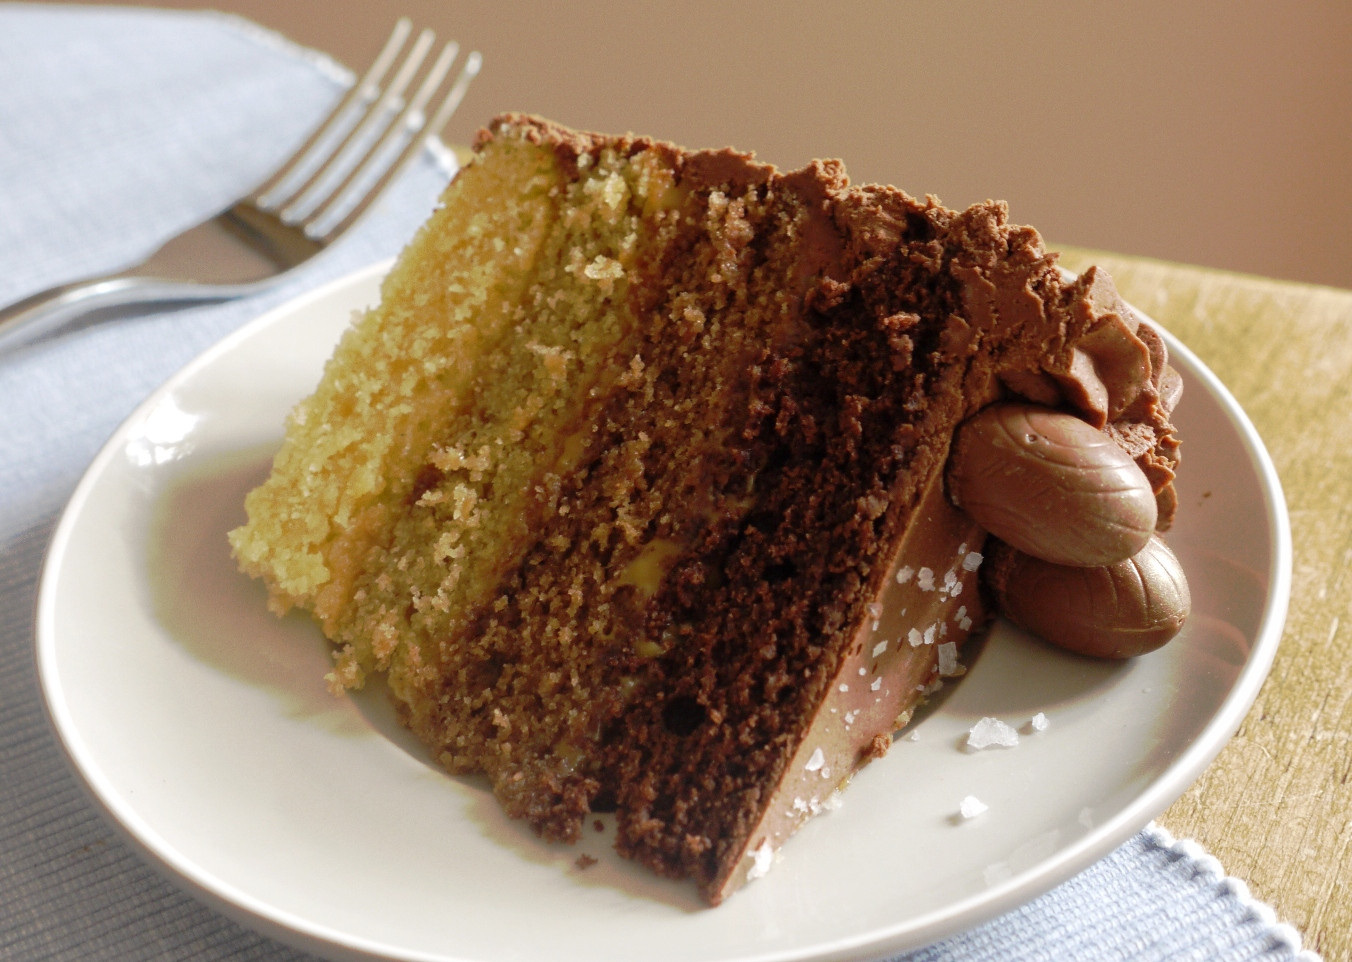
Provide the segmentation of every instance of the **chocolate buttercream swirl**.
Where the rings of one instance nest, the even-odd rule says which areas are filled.
[[[1172,484],[1179,460],[1179,441],[1169,416],[1180,398],[1183,382],[1168,363],[1167,348],[1159,334],[1121,299],[1108,273],[1092,266],[1064,290],[1069,317],[1084,329],[1065,352],[1038,372],[1007,372],[1000,378],[1010,391],[1032,402],[1071,410],[1116,441],[1140,466],[1155,493],[1158,509],[1157,530],[1168,530],[1176,510],[1177,497]]]

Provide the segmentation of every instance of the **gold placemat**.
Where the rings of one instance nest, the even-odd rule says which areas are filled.
[[[1071,248],[1064,250],[1062,264],[1077,272],[1096,262],[1111,273],[1124,297],[1174,333],[1225,383],[1251,418],[1276,465],[1290,514],[1294,549],[1293,588],[1286,628],[1271,673],[1235,737],[1197,782],[1159,819],[1175,836],[1196,838],[1258,897],[1303,931],[1305,945],[1331,959],[1352,958],[1352,897],[1344,886],[1352,877],[1352,291],[1283,282],[1170,263]]]

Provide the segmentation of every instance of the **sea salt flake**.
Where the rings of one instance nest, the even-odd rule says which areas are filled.
[[[921,567],[917,573],[917,586],[923,591],[933,591],[935,588],[933,570],[927,567]]]
[[[1046,731],[1049,726],[1049,721],[1044,712],[1038,712],[1030,719],[1024,729],[1030,733],[1038,733]]]
[[[996,718],[988,716],[981,719],[971,727],[966,744],[969,749],[980,750],[992,747],[1015,747],[1019,741],[1018,733],[1012,727]]]
[[[911,628],[908,634],[908,642],[913,647],[918,647],[924,644],[924,637],[916,628]]]
[[[746,876],[748,881],[754,880],[762,877],[768,873],[774,861],[775,853],[768,837],[752,852],[747,855],[752,859],[753,863]]]
[[[886,650],[889,643],[887,640],[883,640],[874,645],[872,652],[872,656],[876,658],[882,655]]]
[[[883,678],[880,676],[873,680],[870,686],[870,691],[879,691],[882,685]]]
[[[818,747],[812,753],[805,765],[805,770],[811,772],[821,770],[825,763],[825,757],[822,749]]]
[[[946,642],[939,645],[937,649],[938,661],[938,669],[941,676],[946,677],[954,677],[965,673],[963,666],[959,663],[956,642]]]
[[[934,644],[936,631],[937,626],[932,624],[926,628],[923,637],[923,643],[926,645],[930,645]]]
[[[827,811],[832,811],[840,808],[839,789],[831,793],[826,799],[822,800],[815,796],[808,800],[804,806],[807,813],[815,817]]]
[[[903,566],[896,572],[895,579],[898,584],[906,584],[911,580],[915,573],[914,569],[909,566]]]
[[[883,607],[881,603],[877,602],[872,602],[867,605],[868,616],[876,621],[880,619],[883,613]]]
[[[845,693],[849,691],[849,687],[847,683],[842,683],[838,686],[838,690],[842,693]]]
[[[971,794],[961,800],[959,807],[959,813],[963,819],[972,819],[984,813],[989,810],[990,807]]]
[[[963,558],[961,564],[964,570],[971,572],[977,571],[983,560],[983,555],[978,552],[968,552]]]

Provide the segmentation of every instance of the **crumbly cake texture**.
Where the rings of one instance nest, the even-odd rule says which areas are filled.
[[[743,882],[869,758],[878,756],[940,674],[959,674],[958,645],[984,618],[976,578],[983,534],[944,498],[942,470],[956,425],[1011,388],[1058,398],[1094,392],[1078,342],[1118,325],[1126,311],[1101,272],[1066,281],[1032,229],[1010,226],[999,202],[957,212],[886,186],[852,186],[837,161],[785,173],[732,150],[690,151],[641,137],[582,134],[536,118],[505,114],[479,135],[474,155],[384,281],[380,305],[353,322],[313,394],[293,411],[270,478],[247,497],[248,523],[229,536],[241,569],[266,581],[274,610],[306,609],[336,646],[335,687],[354,688],[381,672],[404,720],[451,773],[485,773],[505,810],[551,840],[577,840],[590,810],[615,810],[618,850],[668,876],[692,876],[712,904]],[[1124,432],[1166,503],[1176,446],[1165,415],[1138,403]],[[1133,335],[1133,357],[1152,349]]]

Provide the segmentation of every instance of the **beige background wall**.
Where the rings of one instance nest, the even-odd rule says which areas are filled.
[[[995,196],[1009,200],[1014,220],[1036,225],[1052,241],[1352,288],[1352,8],[1346,0],[1292,3],[1153,0],[1146,2],[821,2],[706,0],[622,4],[590,0],[519,2],[419,0],[220,0],[158,4],[237,11],[356,67],[365,65],[400,12],[484,52],[486,69],[446,136],[463,142],[496,111],[525,109],[575,126],[650,134],[695,147],[734,144],[784,167],[818,156],[841,156],[855,179],[892,182],[915,194],[934,193],[952,207]]]

